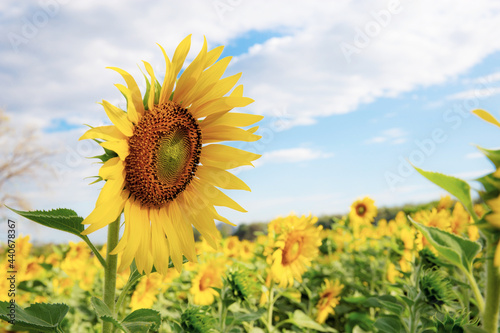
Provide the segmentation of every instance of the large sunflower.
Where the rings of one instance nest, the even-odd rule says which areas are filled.
[[[214,219],[231,224],[227,219],[219,215],[213,206],[223,206],[244,212],[243,208],[217,188],[250,190],[246,184],[226,170],[245,165],[251,165],[260,155],[217,143],[224,141],[256,141],[261,137],[254,134],[257,128],[242,129],[261,120],[262,116],[229,112],[236,107],[243,107],[253,102],[251,98],[243,97],[243,86],[238,86],[227,96],[240,77],[241,73],[221,79],[232,57],[227,57],[217,61],[222,51],[222,46],[209,51],[205,40],[201,51],[177,79],[190,48],[191,40],[189,35],[178,46],[171,61],[160,45],[167,65],[163,84],[159,83],[150,63],[143,62],[149,78],[144,99],[136,82],[130,74],[119,68],[111,68],[122,76],[127,85],[115,84],[127,101],[126,112],[104,100],[102,104],[113,125],[91,128],[80,139],[101,139],[100,144],[107,152],[104,164],[99,171],[99,176],[106,181],[97,200],[96,207],[82,223],[90,225],[82,234],[89,234],[113,222],[124,211],[125,229],[119,243],[110,254],[122,254],[119,271],[130,265],[135,258],[139,272],[150,273],[154,264],[157,271],[163,274],[167,271],[170,256],[177,270],[181,271],[183,255],[191,261],[196,261],[192,224],[215,249],[218,235]]]

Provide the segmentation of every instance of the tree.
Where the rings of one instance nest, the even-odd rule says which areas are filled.
[[[36,132],[27,128],[22,130],[14,129],[11,124],[9,118],[3,110],[0,110],[0,213],[5,209],[4,205],[13,206],[25,210],[29,209],[29,203],[16,189],[16,182],[27,178],[36,179],[40,174],[40,170],[44,165],[42,160],[53,153],[40,146],[37,142]]]

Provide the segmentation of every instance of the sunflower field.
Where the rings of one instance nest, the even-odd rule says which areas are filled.
[[[119,316],[124,317],[133,312],[139,313],[135,323],[145,328],[128,324],[129,332],[313,332],[464,332],[478,332],[479,309],[471,294],[471,287],[460,273],[444,260],[419,230],[412,226],[402,210],[393,220],[376,219],[377,209],[370,197],[352,203],[350,214],[339,220],[332,221],[331,228],[322,228],[313,216],[291,216],[277,218],[268,224],[268,232],[257,236],[254,241],[240,240],[234,236],[222,239],[215,250],[202,239],[195,244],[199,263],[185,263],[181,272],[172,267],[164,276],[154,272],[144,276],[130,274],[130,267],[117,275],[117,292],[126,291],[117,310]],[[53,246],[51,250],[39,256],[33,256],[29,236],[18,238],[16,264],[18,288],[17,302],[20,307],[49,301],[60,306],[50,310],[61,315],[60,327],[63,332],[100,332],[100,321],[107,316],[100,312],[100,303],[94,296],[102,292],[104,275],[98,260],[84,242]],[[447,195],[433,208],[408,214],[411,218],[425,226],[438,228],[473,241],[480,240],[478,229],[461,203],[452,201]],[[479,272],[484,264],[484,254],[478,253],[474,260],[474,272]],[[479,217],[485,213],[484,205],[476,204],[473,208]],[[8,322],[2,322],[3,332],[10,332]],[[3,279],[1,289],[8,289],[8,280]],[[2,264],[6,269],[9,264],[4,253]],[[477,273],[479,284],[484,284],[484,278]],[[105,254],[105,247],[99,251]]]
[[[18,237],[9,230],[0,263],[6,275],[0,279],[0,329],[5,332],[100,332],[104,333],[191,332],[265,333],[284,332],[360,332],[415,333],[445,332],[498,333],[500,301],[500,150],[479,148],[494,165],[495,171],[477,180],[482,186],[474,201],[469,183],[457,178],[415,168],[423,177],[451,194],[432,207],[402,211],[388,219],[378,218],[375,202],[369,196],[355,201],[345,216],[320,224],[315,216],[297,216],[293,214],[270,221],[265,232],[252,235],[252,240],[221,236],[216,221],[235,226],[216,211],[217,206],[246,211],[222,190],[251,190],[230,170],[251,164],[261,155],[231,146],[231,141],[254,142],[260,139],[257,124],[263,116],[232,111],[253,102],[237,83],[242,73],[221,78],[232,57],[221,58],[222,46],[208,51],[206,39],[197,57],[183,67],[192,42],[189,35],[179,45],[170,59],[161,45],[166,67],[162,84],[150,63],[144,61],[146,89],[143,95],[134,78],[123,69],[111,67],[127,84],[115,84],[127,103],[124,110],[103,100],[101,104],[112,125],[90,127],[79,140],[92,140],[103,149],[103,154],[95,157],[101,165],[93,183],[103,184],[91,213],[85,219],[70,209],[23,211],[10,208],[14,213],[38,223],[80,237],[81,242],[54,246],[48,250],[35,253],[28,236]],[[106,245],[97,246],[87,236],[104,227],[108,232]],[[478,109],[471,112],[485,121],[500,128],[500,123],[487,111]],[[195,243],[194,229],[201,235]]]

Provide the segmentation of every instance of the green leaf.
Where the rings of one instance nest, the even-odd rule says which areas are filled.
[[[291,319],[291,322],[295,324],[297,326],[303,328],[307,328],[316,330],[322,332],[337,332],[331,328],[328,328],[324,327],[316,322],[308,316],[303,312],[299,310],[295,310]]]
[[[461,268],[470,273],[472,269],[472,264],[474,259],[481,249],[481,245],[477,242],[471,241],[450,233],[434,227],[425,226],[415,221],[410,216],[409,219],[412,223],[426,238],[429,242],[438,252],[440,256],[441,256],[457,267]]]
[[[94,296],[91,299],[91,303],[95,310],[98,317],[105,316],[110,316],[112,317],[113,315],[111,311],[107,305],[100,299]]]
[[[450,176],[435,172],[431,172],[425,171],[419,168],[414,166],[416,170],[430,181],[439,186],[457,198],[463,205],[476,222],[479,220],[473,208],[473,205],[470,193],[470,185],[466,182],[460,179]]]
[[[83,218],[77,215],[77,213],[70,209],[61,208],[48,211],[21,211],[8,207],[12,211],[30,220],[45,226],[63,231],[68,232],[77,236],[83,238],[80,233],[84,230],[84,226],[80,223],[83,221]]]
[[[122,325],[126,328],[131,332],[138,333],[146,333],[150,330],[158,330],[161,324],[161,318],[160,313],[154,310],[150,309],[140,309],[135,311],[130,314],[122,321]]]
[[[0,304],[0,318],[7,321],[14,319],[15,323],[14,328],[22,331],[26,330],[34,332],[56,332],[68,311],[69,307],[65,304],[56,304],[36,303],[24,309],[13,303],[2,301]]]
[[[256,320],[262,317],[262,315],[266,312],[266,308],[261,308],[255,312],[243,313],[245,312],[235,312],[234,315],[236,320],[240,322],[248,322]]]
[[[400,304],[400,303],[394,296],[388,295],[381,295],[383,296],[379,296],[370,298],[370,299],[374,299],[379,304],[378,306],[396,314],[399,315],[403,312],[404,308],[404,306]]]
[[[374,326],[375,327],[381,332],[388,333],[399,333],[402,331],[402,327],[400,318],[398,316],[390,315],[392,316],[387,316],[383,315],[385,316],[381,316],[375,321]]]
[[[102,320],[106,322],[110,322],[112,323],[114,327],[118,328],[127,333],[131,333],[128,329],[121,325],[121,323],[116,320],[108,306],[100,299],[96,297],[93,296],[91,299],[91,303],[94,308],[96,312],[96,315]]]
[[[464,325],[464,331],[467,333],[487,333],[486,331],[481,328],[467,324],[468,325]]]
[[[500,150],[492,150],[483,148],[479,146],[475,146],[496,166],[494,167],[499,168],[500,166]]]

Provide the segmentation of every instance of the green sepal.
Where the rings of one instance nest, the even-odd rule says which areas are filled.
[[[414,166],[415,169],[422,175],[430,181],[442,188],[452,195],[456,197],[463,205],[470,215],[471,215],[475,222],[479,220],[473,208],[473,204],[470,193],[470,185],[466,182],[458,178],[442,174],[441,173],[425,171],[419,168]]]
[[[11,320],[9,306],[13,304],[14,308],[15,322],[13,325],[13,329],[20,331],[39,332],[59,332],[61,329],[61,324],[70,307],[65,304],[55,304],[39,303],[33,304],[28,307],[23,309],[16,304],[5,301],[0,301],[0,319],[7,321]]]
[[[425,226],[415,221],[410,217],[408,217],[411,222],[426,238],[429,243],[436,249],[440,256],[441,256],[455,266],[471,274],[472,271],[472,266],[474,259],[481,249],[481,245],[477,242],[474,242],[469,240],[434,227]]]

